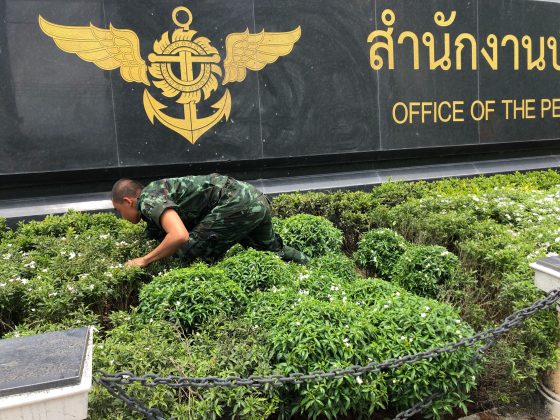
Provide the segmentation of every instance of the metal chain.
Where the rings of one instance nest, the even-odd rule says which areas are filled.
[[[473,358],[473,363],[502,336],[537,312],[550,307],[560,299],[560,289],[555,289],[528,307],[515,312],[506,318],[498,327],[492,328],[456,342],[447,344],[439,348],[397,358],[389,359],[383,362],[371,363],[364,366],[358,365],[353,365],[344,369],[338,368],[325,372],[321,370],[305,373],[292,373],[288,375],[250,376],[246,378],[235,376],[220,378],[212,376],[205,377],[172,376],[162,377],[152,374],[137,376],[130,372],[123,372],[112,374],[101,371],[97,371],[102,375],[95,381],[105,387],[114,396],[124,402],[132,409],[139,412],[149,419],[165,419],[160,411],[156,409],[149,409],[139,400],[126,394],[120,386],[138,382],[147,387],[154,387],[160,385],[166,385],[172,388],[197,387],[202,388],[225,387],[261,387],[266,385],[277,386],[283,386],[287,384],[300,384],[306,381],[318,382],[328,379],[338,379],[348,375],[356,377],[369,373],[376,373],[397,368],[403,365],[415,363],[424,360],[437,357],[441,354],[454,352],[460,348],[473,346],[478,342],[483,341],[487,343],[477,349]],[[422,411],[430,406],[433,401],[441,396],[441,391],[434,394],[405,411],[398,414],[395,419],[406,419]]]

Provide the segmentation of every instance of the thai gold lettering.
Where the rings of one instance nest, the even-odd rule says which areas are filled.
[[[550,50],[552,66],[555,70],[560,71],[560,62],[557,39],[553,36],[545,37],[541,35],[537,41],[527,35],[519,36],[512,34],[506,34],[500,38],[495,34],[486,34],[485,45],[478,41],[478,37],[469,33],[462,33],[457,35],[452,45],[450,32],[445,32],[441,34],[427,31],[420,35],[406,29],[399,34],[394,33],[394,26],[396,19],[394,11],[390,9],[384,9],[381,15],[381,21],[386,26],[386,30],[375,30],[368,35],[367,42],[372,44],[370,48],[370,66],[377,71],[385,66],[391,70],[395,69],[394,39],[400,45],[407,44],[412,47],[412,65],[414,70],[420,70],[420,41],[427,48],[428,64],[429,70],[450,70],[454,65],[456,70],[462,70],[465,66],[464,61],[469,56],[472,70],[477,70],[484,61],[488,64],[492,70],[498,70],[500,49],[510,48],[513,54],[513,69],[517,71],[521,69],[520,49],[526,49],[526,69],[543,71],[546,67],[546,53]],[[437,11],[433,18],[436,25],[441,28],[450,27],[456,21],[457,12],[452,10],[447,18],[443,11]],[[443,42],[436,42],[436,37],[443,35]],[[465,53],[467,46],[470,51]],[[436,47],[441,50],[436,52]]]
[[[435,55],[435,42],[434,35],[429,32],[423,33],[422,42],[428,47],[429,53],[429,62],[430,70],[440,68],[444,70],[449,70],[451,67],[451,62],[450,53],[451,53],[450,36],[449,32],[444,34],[444,53],[442,57],[436,60]],[[434,16],[434,20],[437,25],[441,27],[447,27],[453,24],[456,16],[456,12],[452,11],[450,18],[446,19],[442,11],[437,11]]]
[[[403,44],[405,39],[409,38],[411,40],[413,48],[413,65],[415,70],[419,70],[419,40],[416,34],[410,31],[406,31],[401,33],[398,39],[398,45]]]
[[[519,41],[516,36],[512,35],[513,34],[508,34],[502,38],[501,44],[502,48],[506,46],[508,42],[511,42],[513,45],[514,66],[514,70],[519,70],[519,54],[520,56],[519,49]]]
[[[522,43],[523,47],[527,50],[527,69],[532,70],[536,68],[543,71],[546,65],[544,57],[545,53],[545,41],[543,36],[539,37],[539,55],[537,59],[533,59],[533,42],[531,37],[526,35],[522,37]]]
[[[470,42],[471,52],[471,66],[472,70],[477,70],[478,66],[477,65],[477,43],[476,39],[473,35],[464,33],[458,36],[455,41],[456,51],[456,66],[457,70],[462,70],[462,52],[465,47],[463,43],[466,39]]]
[[[496,34],[489,34],[487,37],[487,46],[492,50],[491,57],[486,48],[482,48],[481,52],[483,57],[484,57],[490,66],[494,70],[498,70],[498,40]]]
[[[551,50],[552,56],[552,65],[554,69],[558,71],[560,70],[560,66],[558,62],[558,58],[557,41],[555,37],[551,36],[547,39],[547,45],[550,50]]]
[[[390,9],[385,9],[382,14],[382,23],[389,28],[386,30],[376,30],[370,33],[367,40],[371,44],[375,39],[379,37],[385,40],[385,42],[374,42],[370,49],[370,65],[374,70],[378,70],[382,68],[384,64],[384,58],[377,53],[381,49],[386,51],[388,63],[388,68],[392,70],[394,69],[394,44],[392,35],[394,30],[391,26],[395,23],[396,18],[394,12]]]

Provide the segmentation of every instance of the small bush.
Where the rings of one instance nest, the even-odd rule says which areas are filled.
[[[228,278],[224,270],[199,263],[186,268],[173,270],[160,277],[155,278],[148,284],[143,287],[140,293],[140,310],[144,315],[146,319],[163,319],[178,323],[187,329],[193,329],[208,320],[219,315],[228,315],[240,310],[246,304],[246,297],[239,285]]]
[[[364,234],[358,243],[358,247],[353,256],[358,266],[366,269],[368,275],[378,275],[383,278],[389,279],[395,264],[408,247],[407,241],[399,234],[389,229],[382,228],[376,230],[370,231]]]
[[[92,326],[98,330],[101,328],[100,317],[84,307],[81,307],[70,313],[68,317],[63,320],[59,323],[50,323],[43,320],[32,321],[27,323],[19,325],[13,330],[2,338],[8,338],[35,335],[50,332],[61,331],[78,328]]]
[[[250,249],[237,254],[220,262],[217,267],[224,270],[227,276],[232,280],[239,284],[246,293],[250,293],[259,290],[266,290],[274,286],[279,286],[288,282],[292,279],[291,273],[287,264],[274,254],[270,252],[263,252]]]
[[[361,365],[416,353],[456,341],[473,333],[471,328],[460,320],[457,313],[449,306],[413,295],[396,286],[376,280],[359,280],[353,282],[340,284],[339,289],[333,292],[333,299],[327,302],[315,298],[315,294],[297,294],[295,300],[292,292],[282,292],[289,304],[268,306],[275,308],[276,315],[260,312],[267,318],[259,321],[256,311],[252,313],[254,323],[265,326],[266,341],[272,346],[272,359],[275,363],[275,368],[284,374],[317,370],[325,371],[354,364]],[[308,418],[348,416],[355,412],[365,416],[390,403],[395,407],[406,408],[431,394],[434,389],[446,389],[450,383],[461,383],[468,391],[474,384],[474,375],[478,368],[470,363],[474,350],[470,348],[441,356],[434,360],[408,365],[386,374],[365,374],[359,378],[345,377],[335,381],[325,381],[317,384],[309,383],[280,390],[283,403],[288,405],[285,410]],[[433,414],[463,404],[467,397],[463,391],[447,393],[444,398],[434,403]],[[269,291],[270,303],[275,299]]]
[[[328,254],[340,252],[341,246],[343,241],[342,232],[335,227],[331,222],[322,217],[305,214],[300,214],[284,220],[277,226],[278,232],[282,238],[285,244],[290,246],[304,253],[311,258]]]
[[[412,247],[402,255],[395,265],[392,274],[392,280],[399,284],[409,291],[425,297],[437,297],[439,290],[439,286],[449,281],[459,266],[458,258],[441,246],[420,246]]]
[[[355,280],[358,276],[358,275],[355,269],[353,261],[349,258],[342,254],[330,254],[313,259],[308,265],[309,270],[330,273],[335,275],[339,278],[346,282]]]
[[[111,316],[112,329],[108,331],[104,340],[96,341],[93,364],[94,370],[102,370],[108,373],[124,372],[128,371],[138,375],[153,373],[159,376],[182,375],[196,371],[196,364],[191,363],[188,354],[188,343],[182,339],[181,333],[177,327],[163,320],[155,320],[148,322],[136,313],[114,312]],[[177,414],[183,408],[181,403],[185,400],[185,393],[165,386],[152,387],[148,388],[139,383],[135,383],[126,387],[126,391],[148,405],[170,414]],[[106,389],[95,384],[89,396],[89,410],[88,417],[95,420],[132,418],[133,415],[128,407],[108,393]]]

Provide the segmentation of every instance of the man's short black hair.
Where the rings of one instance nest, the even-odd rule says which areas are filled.
[[[136,181],[129,179],[124,178],[117,181],[114,185],[112,189],[112,201],[119,203],[121,203],[125,197],[130,197],[137,198],[143,188],[143,185]]]

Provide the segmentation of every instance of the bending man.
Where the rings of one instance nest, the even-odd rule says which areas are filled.
[[[260,250],[273,251],[283,259],[304,264],[309,260],[306,255],[290,247],[283,245],[281,238],[273,231],[270,205],[266,197],[253,186],[219,174],[212,174],[205,176],[192,176],[157,180],[144,187],[138,182],[128,179],[121,179],[114,184],[112,192],[112,202],[115,209],[124,219],[135,224],[142,220],[146,220],[148,237],[162,241],[157,247],[144,256],[128,261],[127,265],[144,267],[153,262],[170,256],[177,253],[188,261],[198,258],[208,261],[212,261],[222,257],[229,248],[237,243]]]

